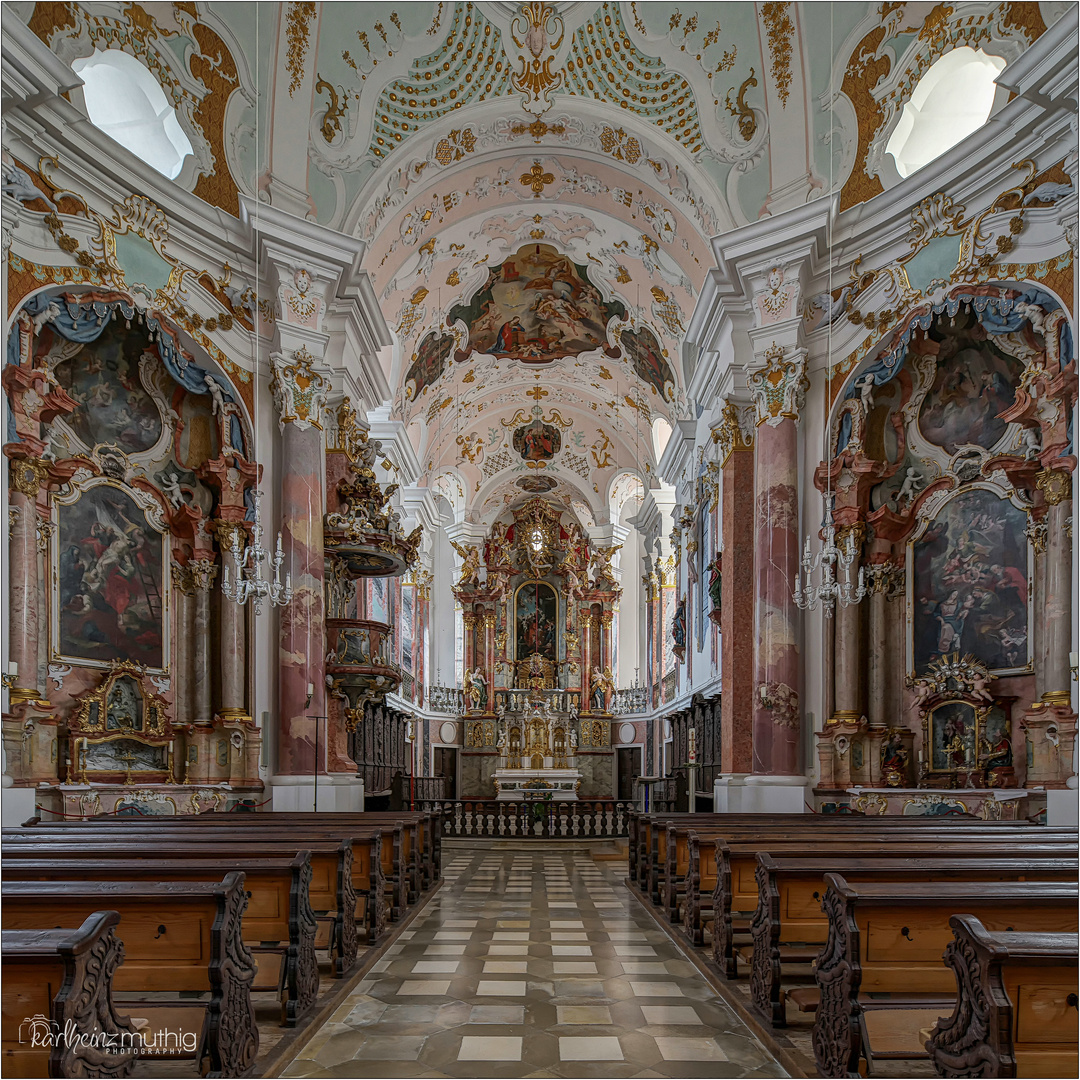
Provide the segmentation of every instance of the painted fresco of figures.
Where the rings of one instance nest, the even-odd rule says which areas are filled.
[[[974,768],[976,761],[976,724],[973,707],[965,702],[947,702],[934,710],[931,721],[931,755],[932,769],[936,771],[954,771]]]
[[[933,384],[922,403],[919,414],[919,428],[926,438],[952,455],[964,445],[974,444],[988,449],[996,444],[1006,432],[1007,423],[997,415],[1014,404],[1016,387],[1023,369],[1022,362],[1002,351],[973,316],[957,315],[956,327],[948,327],[943,320],[937,325],[945,331],[937,346],[937,368]]]
[[[421,395],[426,388],[436,382],[442,375],[454,344],[454,337],[449,334],[438,336],[433,332],[427,335],[420,344],[405,378],[406,395],[410,400],[414,400]]]
[[[62,657],[105,662],[117,659],[128,659],[151,668],[163,668],[162,576],[163,550],[162,536],[149,526],[143,511],[126,492],[109,483],[90,487],[74,504],[59,506],[58,551],[59,605],[56,650]]]
[[[950,652],[972,653],[992,671],[1023,669],[1028,663],[1028,566],[1025,533],[1026,515],[1008,501],[985,489],[970,489],[947,502],[914,546],[913,633],[913,670],[921,673],[934,657]]]
[[[545,244],[529,244],[499,266],[491,269],[486,283],[467,305],[458,305],[450,311],[449,322],[461,319],[469,328],[469,346],[473,351],[530,362],[543,362],[605,346],[607,323],[613,314],[625,319],[627,310],[617,301],[605,302],[599,290],[590,282],[587,269]]]
[[[674,400],[675,379],[671,369],[655,336],[650,329],[644,327],[638,331],[623,333],[620,339],[637,375],[652,387],[653,391],[665,400]]]
[[[140,380],[140,360],[146,349],[155,368],[162,366],[153,346],[149,346],[144,335],[124,331],[122,323],[111,323],[97,340],[78,348],[74,355],[56,365],[55,374],[58,383],[80,406],[65,420],[80,439],[90,448],[103,444],[114,445],[127,453],[137,453],[152,448],[162,435],[162,421],[158,408]],[[75,345],[59,339],[60,347],[69,354]]]

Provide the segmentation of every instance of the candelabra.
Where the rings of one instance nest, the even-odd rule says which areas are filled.
[[[234,567],[231,575],[229,565],[223,558],[222,591],[227,599],[243,607],[251,599],[256,615],[261,614],[264,600],[276,607],[288,604],[292,599],[291,573],[286,573],[283,585],[281,581],[281,568],[284,558],[281,532],[278,532],[276,550],[272,555],[262,547],[263,532],[260,513],[261,491],[253,492],[254,516],[250,543],[242,548],[239,529],[233,531],[229,552]],[[272,575],[272,580],[264,576],[264,565]]]
[[[824,538],[822,548],[816,555],[812,555],[809,535],[806,540],[801,562],[801,572],[797,572],[793,599],[801,610],[815,610],[820,602],[825,616],[831,616],[837,603],[844,606],[860,602],[867,593],[864,568],[859,568],[857,586],[852,581],[852,568],[858,553],[854,535],[850,532],[843,547],[837,545],[831,498],[826,503],[826,511],[823,523]],[[813,577],[820,569],[820,583],[813,585]],[[838,574],[842,569],[845,580],[841,582]]]

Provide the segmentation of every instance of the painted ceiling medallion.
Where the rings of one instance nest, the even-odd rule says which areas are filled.
[[[588,269],[546,244],[528,244],[496,268],[490,269],[487,282],[467,305],[457,305],[449,312],[449,323],[461,319],[469,329],[468,350],[458,353],[454,359],[465,360],[471,352],[491,354],[501,359],[514,359],[529,363],[544,363],[601,348],[614,358],[620,351],[607,343],[607,325],[613,315],[624,321],[628,311],[618,300],[605,301],[599,289],[589,280]]]
[[[665,358],[665,352],[661,347],[654,333],[646,326],[634,332],[622,332],[621,342],[636,374],[652,387],[653,391],[666,401],[675,401],[675,378],[670,366]]]
[[[558,454],[562,446],[561,433],[557,425],[542,422],[542,407],[538,405],[533,408],[533,421],[515,430],[512,439],[513,447],[523,461],[531,463],[549,461]]]
[[[545,476],[535,475],[530,475],[519,478],[516,482],[517,486],[523,490],[530,493],[537,494],[548,492],[557,486],[557,481],[553,478]]]

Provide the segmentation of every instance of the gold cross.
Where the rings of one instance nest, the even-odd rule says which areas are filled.
[[[548,392],[537,385],[531,390],[527,392],[526,396],[532,397],[538,402],[540,402],[541,398],[548,396]]]
[[[539,197],[543,192],[545,186],[553,183],[555,178],[551,172],[544,172],[540,162],[534,162],[530,171],[521,175],[519,179],[522,185],[530,186],[535,197]]]

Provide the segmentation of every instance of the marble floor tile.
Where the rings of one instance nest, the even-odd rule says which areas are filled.
[[[391,1061],[416,1061],[419,1057],[425,1041],[425,1036],[399,1035],[390,1036],[373,1035],[366,1038],[355,1058],[365,1060],[369,1059]]]
[[[559,1037],[559,1056],[562,1061],[618,1061],[625,1060],[618,1037]]]
[[[554,975],[567,974],[597,974],[597,969],[596,964],[592,962],[579,962],[557,961],[552,964]]]
[[[510,981],[478,980],[476,992],[477,996],[506,997],[522,997],[526,995],[526,981]]]
[[[625,974],[638,975],[661,975],[668,974],[667,968],[663,962],[644,962],[627,960],[623,960],[620,965]]]
[[[481,1005],[476,1005],[471,1008],[468,1020],[468,1024],[503,1025],[520,1025],[524,1023],[525,1013],[525,1006]]]
[[[405,980],[396,992],[398,996],[421,995],[444,996],[449,992],[450,980]]]
[[[592,947],[587,945],[571,945],[551,944],[552,956],[588,956],[592,955]]]
[[[528,961],[492,960],[485,960],[483,970],[484,973],[492,973],[503,974],[510,973],[525,974],[528,970]]]
[[[488,955],[495,956],[519,956],[528,954],[529,946],[526,944],[493,944],[488,946],[487,951]]]
[[[684,996],[681,987],[674,983],[668,982],[641,982],[631,980],[630,985],[633,995],[641,997],[679,997]]]
[[[429,956],[444,956],[461,955],[465,953],[467,946],[464,944],[434,944],[425,946],[424,951],[424,955]]]
[[[656,1037],[656,1042],[662,1056],[667,1061],[727,1061],[728,1057],[714,1039],[703,1038]]]
[[[522,1038],[503,1036],[464,1036],[458,1056],[458,1061],[520,1061],[522,1054]]]
[[[426,960],[415,962],[412,967],[412,972],[418,974],[447,973],[453,973],[457,972],[460,966],[459,961],[453,960]]]
[[[641,1006],[641,1010],[648,1025],[702,1025],[703,1022],[695,1009],[691,1006]]]
[[[615,955],[621,957],[633,957],[656,956],[656,951],[652,946],[630,945],[624,945],[616,944],[614,947]]]
[[[612,1025],[611,1009],[606,1006],[572,1006],[556,1006],[557,1022],[560,1025],[578,1026],[583,1025]]]

